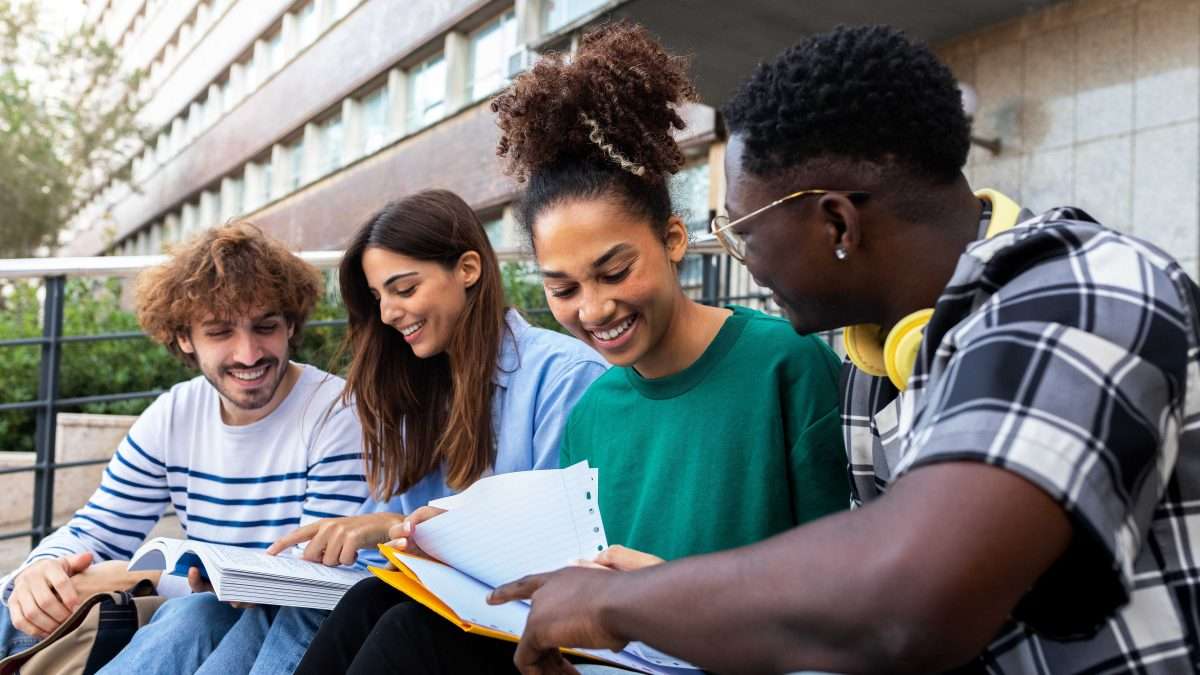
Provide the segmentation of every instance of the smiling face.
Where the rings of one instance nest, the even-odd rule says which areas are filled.
[[[832,329],[854,322],[855,309],[848,306],[847,274],[857,260],[840,262],[835,253],[836,247],[853,248],[847,240],[843,213],[854,206],[842,195],[826,195],[800,198],[769,209],[748,219],[733,228],[746,242],[745,264],[757,283],[770,289],[796,331],[803,334]],[[727,182],[726,207],[731,221],[752,212],[792,192],[813,187],[828,188],[823,183],[843,184],[843,179],[796,175],[789,181],[764,179],[742,169],[743,139],[735,134],[728,143],[725,164]]]
[[[480,273],[480,256],[472,250],[464,253],[453,267],[448,268],[436,262],[420,260],[377,246],[369,246],[362,254],[362,270],[372,294],[378,302],[381,321],[401,333],[418,358],[428,358],[444,351],[466,306],[468,289],[478,281]]]
[[[647,357],[654,359],[682,299],[675,268],[686,251],[686,229],[677,218],[670,220],[666,240],[651,227],[650,223],[606,199],[574,200],[544,209],[537,217],[533,227],[535,252],[542,271],[548,304],[556,319],[578,338],[599,351],[608,362],[620,366],[634,366]]]
[[[288,372],[289,340],[294,330],[281,313],[258,308],[234,319],[220,319],[210,316],[192,323],[188,335],[177,337],[180,350],[194,356],[203,375],[219,392],[228,422],[245,424],[266,416],[286,396],[287,388],[281,386]]]

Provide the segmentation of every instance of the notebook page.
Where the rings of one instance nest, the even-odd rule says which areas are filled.
[[[423,585],[453,610],[457,616],[468,622],[519,636],[523,631],[529,609],[527,605],[516,601],[494,606],[487,604],[486,599],[491,590],[488,586],[446,565],[415,557],[405,556],[402,561],[418,578]]]
[[[579,559],[589,559],[608,546],[597,504],[597,478],[594,471],[582,462],[566,469],[508,473],[483,479],[455,498],[454,509],[418,525],[415,537],[417,544],[430,555],[491,586],[497,586],[525,575],[557,569]]]

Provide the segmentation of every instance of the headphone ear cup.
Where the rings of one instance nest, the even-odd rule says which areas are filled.
[[[905,316],[889,333],[883,348],[883,358],[887,375],[897,389],[902,391],[906,389],[908,380],[914,370],[925,328],[934,312],[933,308],[927,308]]]
[[[858,369],[874,377],[881,377],[887,374],[880,326],[876,324],[859,324],[846,327],[843,332],[843,343],[848,357]]]

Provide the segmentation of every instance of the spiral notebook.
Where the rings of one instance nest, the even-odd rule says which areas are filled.
[[[565,469],[507,473],[482,479],[460,494],[430,503],[447,512],[417,526],[415,537],[416,544],[438,561],[403,553],[384,545],[379,548],[396,570],[370,567],[373,574],[468,632],[510,641],[518,641],[531,607],[525,602],[512,602],[497,606],[487,605],[486,597],[494,587],[525,575],[555,570],[581,559],[590,559],[608,546],[597,501],[599,475],[583,461]],[[567,651],[647,673],[695,673],[693,666],[635,643],[623,652],[603,650],[571,650]]]

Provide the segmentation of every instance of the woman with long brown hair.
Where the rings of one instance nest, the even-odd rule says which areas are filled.
[[[372,494],[360,515],[320,520],[278,540],[269,550],[274,553],[307,540],[302,557],[332,565],[351,564],[360,558],[386,565],[378,554],[366,551],[388,540],[389,529],[429,501],[462,490],[486,474],[557,467],[560,438],[569,411],[591,382],[604,372],[606,364],[595,352],[569,336],[530,326],[515,309],[505,307],[499,264],[479,219],[462,199],[448,191],[431,189],[390,203],[370,218],[350,241],[340,267],[341,292],[350,319],[345,346],[352,355],[344,396],[355,404],[362,425],[366,475]],[[342,602],[384,597],[398,603],[406,597],[373,577],[354,587]],[[302,651],[311,635],[290,636]]]

